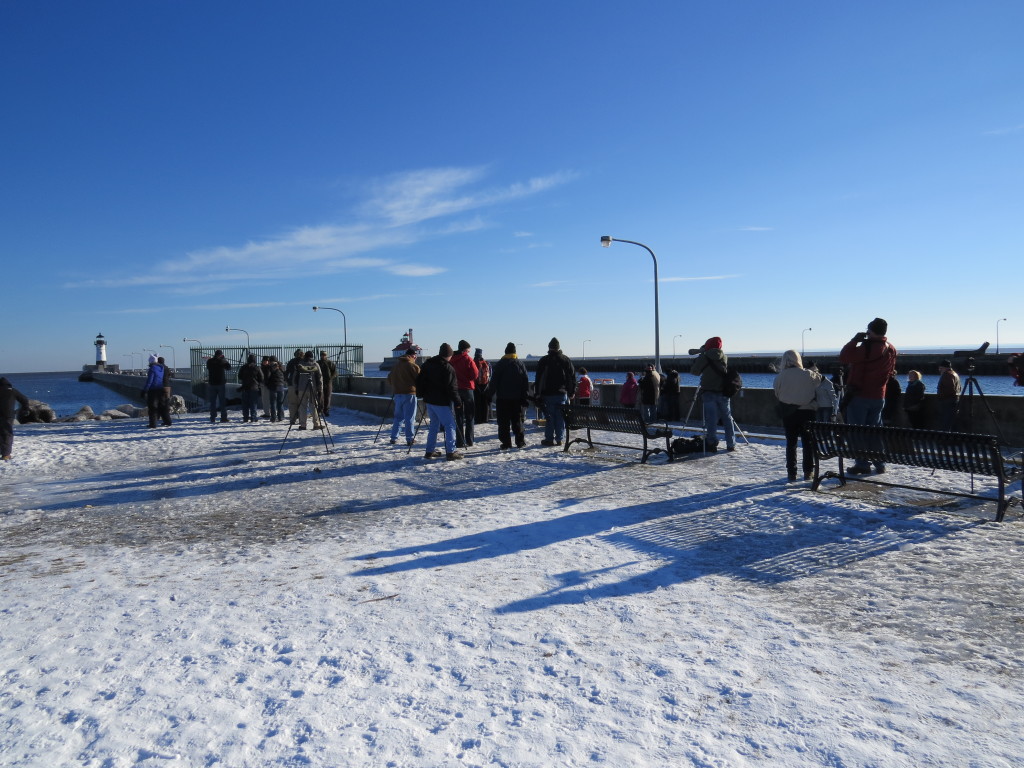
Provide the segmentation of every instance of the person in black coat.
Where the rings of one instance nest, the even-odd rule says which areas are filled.
[[[523,425],[523,408],[528,402],[529,380],[525,365],[517,356],[515,343],[509,342],[505,349],[505,354],[493,367],[490,380],[485,392],[485,401],[495,398],[499,443],[500,450],[510,450],[513,434],[518,448],[524,448],[526,443]]]
[[[448,460],[463,459],[463,454],[456,452],[456,429],[453,408],[462,408],[455,371],[449,362],[453,354],[451,344],[443,343],[440,347],[438,355],[427,360],[422,366],[415,383],[417,393],[424,400],[430,419],[425,455],[426,459],[440,458],[440,451],[435,451],[439,427],[444,429],[445,453]]]
[[[536,371],[536,392],[542,401],[546,415],[545,424],[545,439],[541,441],[541,445],[548,446],[562,445],[566,426],[562,408],[575,393],[576,378],[574,363],[561,351],[559,339],[553,337],[549,342],[547,354],[539,360]]]
[[[30,406],[28,398],[21,393],[4,377],[0,376],[0,457],[6,461],[11,459],[13,444],[15,408],[16,402],[26,409]]]
[[[215,423],[218,409],[220,410],[222,423],[228,421],[227,409],[226,372],[232,368],[222,351],[218,349],[212,358],[207,360],[208,378],[208,397],[210,404],[210,422]]]

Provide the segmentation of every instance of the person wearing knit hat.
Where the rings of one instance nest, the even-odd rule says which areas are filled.
[[[897,351],[886,339],[887,321],[877,317],[868,323],[866,332],[859,332],[840,350],[839,362],[850,367],[847,379],[847,394],[853,393],[845,412],[845,423],[881,426],[886,388],[890,378],[895,374]],[[852,474],[867,474],[872,470],[868,462],[858,461],[846,471]],[[885,462],[875,462],[877,473],[885,473]]]
[[[396,445],[400,429],[404,426],[406,441],[406,445],[410,446],[414,444],[415,431],[413,427],[416,411],[417,393],[415,383],[421,369],[416,362],[419,349],[412,344],[402,356],[397,359],[394,366],[388,374],[387,381],[393,392],[392,398],[394,411],[389,444]]]
[[[529,378],[525,365],[517,356],[515,343],[509,342],[506,346],[504,356],[494,365],[490,381],[484,395],[487,402],[493,397],[495,401],[495,409],[500,450],[511,450],[514,435],[517,447],[522,448],[526,446],[525,434],[523,427],[523,413],[528,401]]]
[[[474,423],[477,425],[487,423],[489,418],[490,404],[489,399],[484,394],[489,383],[491,374],[491,365],[484,359],[482,348],[475,348],[473,360],[477,367],[478,373],[475,383],[474,401],[475,405]]]
[[[536,371],[535,384],[536,393],[542,400],[546,414],[545,425],[545,438],[540,445],[549,446],[561,445],[565,435],[565,423],[563,407],[575,393],[575,367],[571,360],[561,351],[558,339],[554,336],[549,342],[547,354],[539,360]]]
[[[448,460],[463,459],[463,454],[456,452],[456,426],[452,409],[461,410],[462,405],[457,386],[456,374],[450,363],[453,351],[449,344],[443,342],[437,355],[425,361],[415,382],[416,392],[423,400],[426,406],[429,418],[428,434],[426,444],[425,460],[440,458],[441,452],[435,450],[439,428],[444,430],[445,454]]]
[[[718,425],[720,421],[724,429],[727,451],[735,451],[735,431],[730,399],[724,392],[728,367],[728,358],[724,352],[722,339],[716,336],[708,339],[701,348],[691,367],[691,373],[700,376],[700,381],[705,437],[705,447],[708,452],[717,452],[718,438]]]
[[[293,380],[298,397],[296,409],[291,412],[291,421],[299,423],[298,430],[307,430],[307,420],[312,415],[313,429],[323,429],[321,418],[322,376],[319,365],[315,362],[315,354],[311,351],[306,351],[301,361],[297,362],[293,370]]]
[[[210,404],[210,422],[214,424],[219,409],[221,422],[228,422],[226,392],[226,371],[231,370],[231,366],[222,351],[218,349],[212,358],[207,359],[207,399]]]
[[[457,447],[471,447],[474,443],[475,399],[476,380],[479,374],[479,368],[470,355],[471,344],[465,340],[460,340],[458,344],[458,353],[451,358],[450,363],[456,373],[458,392],[463,407],[455,411]]]

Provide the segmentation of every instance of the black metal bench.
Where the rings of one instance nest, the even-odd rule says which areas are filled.
[[[838,478],[843,486],[848,479],[997,502],[996,522],[1002,522],[1007,508],[1018,500],[1006,495],[1006,488],[1021,477],[1019,461],[1012,461],[1019,453],[1004,458],[995,435],[943,432],[896,427],[886,427],[820,422],[810,422],[806,428],[806,434],[812,442],[814,450],[814,476],[812,489],[817,490],[824,478]],[[881,462],[939,470],[967,473],[974,475],[994,478],[998,484],[998,497],[882,481],[875,476],[846,475],[844,460],[873,464]],[[821,472],[821,461],[838,458],[838,471]]]
[[[656,427],[648,428],[637,409],[623,407],[606,407],[568,404],[562,406],[567,430],[565,446],[562,452],[567,452],[573,443],[585,441],[591,449],[595,445],[601,445],[643,450],[642,463],[646,463],[650,456],[660,453],[666,453],[670,462],[674,459],[669,444],[673,433],[670,429]],[[643,440],[643,448],[633,445],[597,442],[592,439],[592,430],[613,432],[640,436]],[[665,439],[665,448],[649,447],[648,441]],[[586,437],[570,438],[570,432],[586,430]]]

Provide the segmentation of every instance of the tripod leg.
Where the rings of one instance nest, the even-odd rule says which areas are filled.
[[[394,413],[395,396],[393,393],[390,401],[389,408],[386,408],[384,416],[383,415],[376,437],[375,435],[374,443],[376,443],[382,430],[384,424],[388,416],[389,410],[393,417]]]

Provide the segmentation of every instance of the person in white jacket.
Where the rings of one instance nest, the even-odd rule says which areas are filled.
[[[815,418],[817,406],[816,393],[822,379],[819,373],[804,369],[800,354],[794,350],[787,350],[780,360],[778,373],[772,386],[779,402],[786,439],[786,468],[789,483],[797,480],[796,448],[799,439],[802,449],[802,466],[804,479],[809,480],[813,471],[813,456],[811,446],[803,434],[804,426]]]

